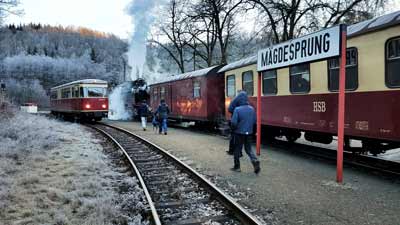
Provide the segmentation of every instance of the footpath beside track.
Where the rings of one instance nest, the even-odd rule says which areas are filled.
[[[395,179],[400,179],[400,162],[388,160],[387,159],[345,151],[344,154],[344,164],[350,166],[370,171],[377,172]],[[295,153],[300,153],[305,155],[309,155],[314,157],[324,159],[329,161],[336,162],[336,150],[331,150],[333,149],[312,145],[314,144],[296,143],[290,143],[286,141],[280,139],[276,139],[273,141],[266,144],[270,145],[276,148]],[[211,131],[205,131],[200,128],[191,128],[190,131],[205,134],[215,135],[220,136],[219,134],[210,132]],[[189,129],[178,126],[174,125],[174,128],[181,129]]]
[[[153,220],[153,224],[169,224],[173,225],[188,224],[200,224],[208,222],[220,222],[224,224],[240,224],[253,225],[262,223],[238,204],[229,196],[224,193],[213,184],[187,165],[175,157],[158,146],[124,129],[104,124],[89,125],[100,132],[114,142],[120,150],[124,152],[126,159],[132,167],[142,186],[150,206],[151,213]]]

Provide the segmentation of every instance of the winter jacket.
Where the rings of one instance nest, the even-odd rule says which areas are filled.
[[[138,113],[140,117],[147,117],[149,114],[149,109],[147,104],[146,103],[142,103],[138,108]]]
[[[236,107],[240,106],[240,103],[246,102],[248,101],[247,94],[245,91],[240,91],[236,97],[232,100],[228,108],[228,110],[232,115]]]
[[[159,119],[167,119],[168,117],[168,113],[169,115],[170,111],[167,104],[165,103],[163,103],[159,105],[157,109],[156,114]]]
[[[234,109],[233,114],[231,121],[231,125],[233,129],[233,132],[237,134],[249,135],[253,134],[253,128],[256,122],[256,115],[255,111],[253,107],[249,105],[247,95],[244,96],[246,97],[242,97],[237,101],[238,106]]]

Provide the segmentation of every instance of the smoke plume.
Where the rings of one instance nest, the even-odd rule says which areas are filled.
[[[132,72],[131,76],[132,80],[134,80],[143,74],[143,69],[145,61],[146,55],[146,40],[152,24],[155,19],[155,7],[164,0],[133,0],[129,6],[127,10],[132,19],[134,26],[134,31],[132,35],[131,40],[129,52],[129,62],[132,67]]]
[[[109,96],[109,111],[108,118],[111,120],[127,120],[132,119],[133,113],[133,108],[132,103],[133,105],[132,94],[132,82],[126,82],[121,84],[114,88],[114,89]]]

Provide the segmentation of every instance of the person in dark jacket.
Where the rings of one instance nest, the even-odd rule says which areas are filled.
[[[164,99],[162,99],[159,106],[158,107],[156,113],[155,113],[158,119],[159,125],[159,133],[161,134],[163,131],[166,136],[167,134],[167,124],[168,116],[170,112],[169,108]]]
[[[146,100],[143,100],[141,104],[138,109],[138,113],[141,119],[142,127],[144,131],[146,131],[147,119],[147,118],[149,114],[149,107],[146,102]]]
[[[254,171],[257,175],[260,171],[260,163],[251,147],[251,136],[252,138],[254,124],[256,123],[256,115],[255,111],[253,107],[249,105],[247,95],[244,97],[240,98],[237,103],[238,105],[234,110],[233,115],[231,120],[231,124],[233,129],[234,141],[234,166],[231,170],[235,171],[240,172],[240,154],[244,144],[246,154],[248,155],[254,167]]]
[[[229,114],[230,112],[232,116],[233,114],[234,110],[238,105],[239,107],[238,103],[244,100],[245,98],[247,102],[247,94],[245,91],[239,90],[237,96],[233,99],[229,105],[228,110]],[[229,145],[229,149],[227,152],[227,154],[232,155],[234,154],[234,136],[232,132],[231,135]]]

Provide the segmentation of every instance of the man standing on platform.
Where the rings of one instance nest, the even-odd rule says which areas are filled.
[[[253,129],[256,122],[256,115],[255,111],[253,107],[249,105],[247,95],[238,99],[238,107],[235,108],[232,116],[231,123],[233,129],[234,141],[234,167],[230,169],[237,172],[241,172],[240,165],[240,155],[244,144],[246,154],[248,155],[254,167],[254,171],[257,175],[260,171],[260,163],[251,147],[251,138],[253,133]]]
[[[239,101],[247,101],[247,94],[245,91],[239,90],[236,92],[238,93],[236,97],[233,99],[229,105],[228,110],[228,111],[232,116],[236,107],[239,106]],[[229,145],[229,149],[227,152],[227,154],[232,155],[234,154],[234,136],[232,131],[231,133]],[[231,127],[231,131],[233,130]]]

